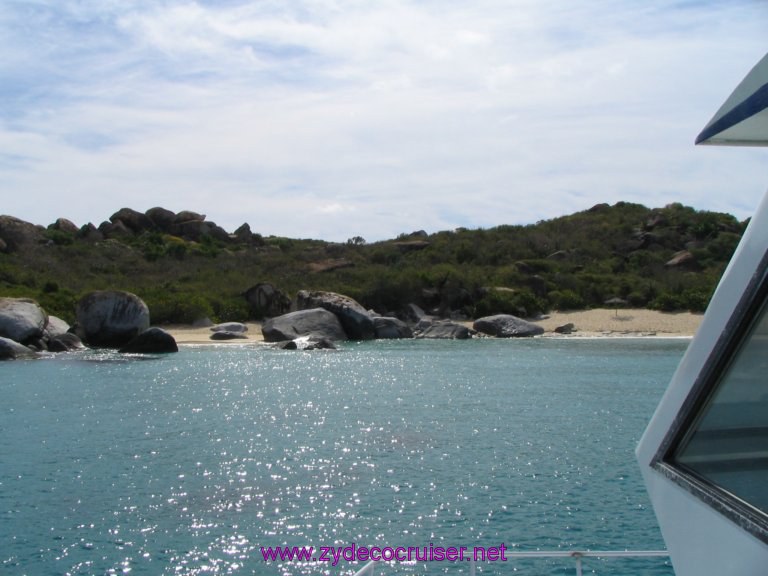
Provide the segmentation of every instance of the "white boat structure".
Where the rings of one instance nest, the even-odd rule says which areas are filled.
[[[747,576],[768,575],[768,199],[766,195],[749,225],[712,298],[702,322],[642,438],[636,452],[644,480],[677,576],[732,575]],[[717,145],[768,146],[768,58],[767,54],[743,80],[696,139],[697,144]]]

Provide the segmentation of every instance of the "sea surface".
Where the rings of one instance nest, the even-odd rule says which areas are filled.
[[[628,338],[441,341],[419,340],[346,343],[338,351],[280,351],[264,346],[187,346],[175,355],[129,357],[94,351],[0,364],[0,575],[55,575],[350,574],[363,564],[316,562],[264,562],[261,546],[468,546],[500,546],[515,551],[661,549],[665,548],[636,463],[634,448],[689,342],[685,339]],[[572,559],[480,562],[478,574],[575,574]],[[584,559],[584,573],[672,575],[665,559],[612,559]],[[378,567],[376,574],[469,573],[468,563],[432,562]]]

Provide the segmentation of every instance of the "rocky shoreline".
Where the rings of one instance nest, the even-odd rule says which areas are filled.
[[[593,338],[638,337],[691,338],[697,330],[703,316],[695,313],[665,313],[642,309],[627,309],[617,312],[606,309],[594,309],[585,311],[565,312],[553,312],[533,322],[544,328],[544,333],[539,337],[550,338]],[[162,327],[172,335],[180,346],[212,344],[210,328],[190,325],[169,325]],[[248,330],[242,339],[216,342],[230,344],[256,344],[265,343],[261,330],[262,322],[246,322]],[[569,324],[574,324],[574,329],[568,334],[555,332],[555,328]],[[460,322],[470,329],[473,322]]]
[[[198,327],[151,327],[149,308],[136,294],[118,291],[98,291],[85,295],[77,304],[75,326],[70,326],[59,318],[49,316],[36,301],[23,298],[0,298],[0,360],[31,357],[44,352],[65,352],[89,347],[112,348],[124,353],[177,353],[179,343],[186,344],[233,342],[266,342],[285,349],[335,348],[335,343],[348,340],[401,339],[417,338],[438,339],[467,339],[480,337],[521,338],[544,336],[692,336],[698,327],[702,315],[686,313],[668,314],[647,310],[596,310],[550,314],[530,321],[507,314],[497,314],[470,321],[457,321],[430,316],[414,304],[409,305],[404,318],[377,315],[347,296],[331,292],[301,291],[297,294],[295,309],[258,323],[231,322],[215,325],[203,318]]]

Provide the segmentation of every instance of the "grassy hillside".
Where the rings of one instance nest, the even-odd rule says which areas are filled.
[[[132,230],[102,225],[103,234],[86,225],[80,230],[55,225],[38,229],[24,242],[13,242],[0,225],[0,296],[23,296],[37,299],[49,312],[72,322],[75,302],[83,293],[98,289],[118,289],[132,291],[148,302],[154,323],[189,322],[206,315],[217,321],[243,320],[260,316],[260,312],[247,303],[242,293],[255,284],[266,281],[293,298],[298,289],[327,290],[343,293],[382,313],[398,314],[411,302],[436,313],[470,318],[501,312],[529,316],[552,309],[578,309],[604,306],[607,299],[622,298],[631,306],[668,310],[703,311],[746,225],[727,214],[700,211],[677,204],[655,209],[622,202],[524,226],[501,226],[489,229],[444,231],[429,235],[422,231],[371,244],[358,236],[344,243],[262,236],[246,230],[229,236],[217,227],[208,232],[170,234],[147,224]]]

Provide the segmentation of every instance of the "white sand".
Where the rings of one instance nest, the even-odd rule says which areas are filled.
[[[693,336],[702,320],[703,315],[686,312],[667,313],[643,309],[596,309],[585,311],[563,312],[552,312],[547,319],[537,321],[548,333],[553,332],[556,327],[571,323],[575,326],[574,335],[590,336],[611,335],[647,335],[670,336]]]
[[[175,339],[178,344],[201,344],[205,343],[226,344],[243,344],[263,341],[263,336],[261,330],[261,323],[255,322],[245,322],[248,330],[245,334],[247,339],[217,340],[211,340],[212,332],[209,327],[196,328],[191,326],[181,325],[163,326]]]

